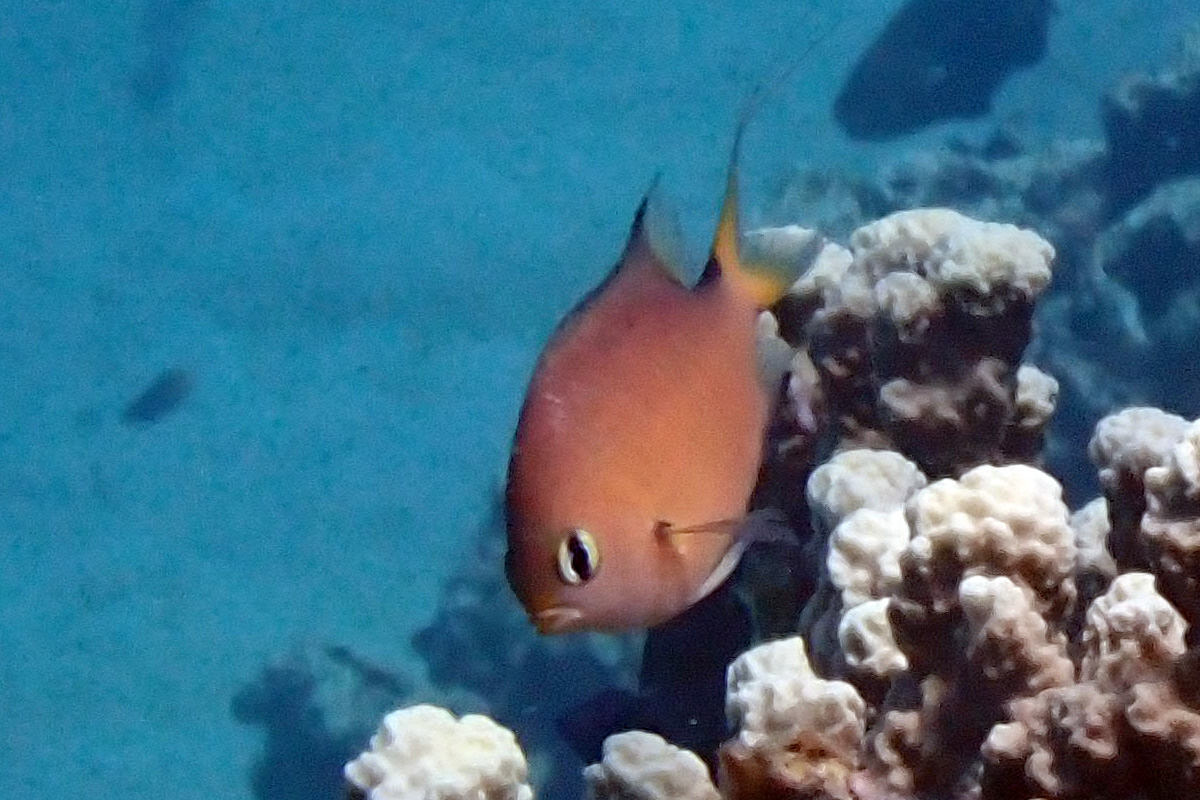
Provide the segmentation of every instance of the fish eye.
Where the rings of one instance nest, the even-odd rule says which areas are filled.
[[[561,578],[566,584],[579,585],[592,579],[598,570],[600,555],[598,546],[594,539],[586,530],[576,528],[569,532],[560,543],[558,551],[558,570]]]

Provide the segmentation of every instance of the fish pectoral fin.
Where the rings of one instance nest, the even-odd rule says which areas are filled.
[[[714,534],[730,536],[737,541],[749,544],[760,543],[788,543],[796,541],[796,535],[784,513],[777,509],[765,508],[754,510],[741,517],[716,520],[689,526],[676,526],[666,521],[659,520],[655,529],[659,536],[669,537],[699,534]]]
[[[738,527],[743,521],[743,517],[718,520],[688,526],[676,526],[669,522],[661,520],[657,522],[656,531],[662,536],[670,537],[680,535],[705,534],[720,534],[731,535],[735,533]]]
[[[735,534],[738,540],[749,544],[781,544],[799,546],[800,541],[796,531],[782,510],[773,508],[760,508],[750,512],[743,518]]]
[[[682,528],[671,528],[668,523],[660,523],[669,534],[710,533],[724,533],[733,536],[732,545],[710,574],[696,590],[688,605],[694,604],[708,595],[729,578],[747,549],[754,544],[767,543],[800,546],[799,539],[783,511],[768,508],[755,510],[740,518],[724,520]]]

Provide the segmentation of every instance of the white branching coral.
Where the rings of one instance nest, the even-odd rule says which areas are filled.
[[[842,616],[837,629],[838,643],[848,666],[851,670],[869,674],[877,678],[884,678],[904,672],[908,667],[908,659],[897,646],[888,615],[889,600],[885,598],[864,602],[846,610]]]
[[[902,504],[917,490],[928,482],[916,465],[898,453],[886,450],[854,449],[837,453],[826,462],[814,470],[807,483],[807,496],[815,519],[820,522],[826,532],[830,531],[849,514],[860,509],[867,508],[886,511]]]
[[[1111,790],[1105,796],[1114,798],[1131,796],[1128,758],[1121,755],[1121,702],[1119,697],[1101,690],[1091,683],[1050,687],[1032,697],[1016,699],[1010,706],[1012,720],[994,725],[981,749],[985,766],[982,800],[1016,800],[1020,798],[1075,798],[1098,797],[1101,790]]]
[[[1033,591],[1041,609],[1049,619],[1059,620],[1074,602],[1075,543],[1059,483],[1044,472],[1022,464],[998,467],[983,465],[964,474],[960,480],[939,480],[916,494],[908,505],[908,517],[914,533],[906,554],[905,579],[907,586],[923,585],[931,598],[930,610],[944,612],[957,602],[959,579],[974,574],[1011,576]]]
[[[1031,334],[1033,304],[1049,283],[1055,249],[1035,233],[1009,225],[978,221],[943,207],[899,212],[857,229],[850,238],[850,262],[830,255],[831,266],[810,280],[799,280],[777,311],[788,342],[806,347],[820,377],[822,394],[843,445],[892,448],[916,462],[926,474],[935,477],[955,476],[982,463],[1030,462],[1038,458],[1044,429],[1058,396],[1055,379],[1019,363]]]
[[[1088,447],[1091,460],[1098,470],[1098,477],[1106,490],[1118,490],[1124,482],[1134,481],[1140,489],[1145,470],[1162,464],[1173,447],[1182,438],[1188,423],[1181,417],[1148,407],[1130,407],[1105,417],[1097,423]]]
[[[820,679],[813,671],[806,656],[803,638],[793,637],[756,646],[735,660],[729,667],[726,707],[730,721],[738,730],[737,736],[720,749],[720,785],[725,798],[804,797],[850,798],[848,782],[857,765],[865,728],[866,705],[853,686],[841,681]]]
[[[1034,598],[1028,589],[1006,576],[973,575],[964,579],[959,586],[959,601],[968,622],[969,637],[966,658],[978,671],[978,683],[1003,701],[1009,698],[1033,695],[1045,688],[1073,683],[1074,665],[1066,655],[1066,635],[1053,629],[1035,607]]]
[[[885,648],[891,637],[877,625],[888,625],[886,618],[874,617],[869,621],[876,626],[858,631],[852,626],[867,620],[857,617],[844,629],[840,621],[844,611],[869,600],[887,598],[898,588],[900,579],[899,558],[909,543],[909,528],[903,513],[904,502],[927,483],[926,478],[912,462],[897,453],[888,450],[854,449],[837,453],[813,472],[807,483],[807,495],[817,535],[811,545],[824,546],[823,537],[829,537],[816,592],[801,614],[797,630],[806,637],[813,665],[825,674],[845,677],[845,666],[852,671],[862,668],[877,676],[886,663],[889,669],[898,661],[893,654],[874,650],[876,646]],[[845,634],[857,653],[852,662],[837,642]],[[873,648],[870,653],[857,646]]]
[[[949,209],[932,208],[899,212],[859,228],[851,237],[851,248],[869,273],[878,276],[900,270],[912,270],[931,283],[941,287],[970,289],[980,294],[987,294],[1000,285],[1023,292],[1030,300],[1044,289],[1051,277],[1050,265],[1054,257],[1054,248],[1037,234],[1012,225],[977,221]]]
[[[344,771],[346,779],[370,800],[531,800],[533,791],[527,783],[527,763],[513,733],[483,715],[467,715],[457,720],[447,710],[431,705],[418,705],[390,712],[383,720],[379,731],[371,738],[369,750],[347,764]]]
[[[738,739],[749,748],[782,747],[808,733],[821,736],[837,752],[853,753],[857,751],[863,735],[865,703],[849,683],[820,679],[809,665],[803,638],[791,637],[757,646],[738,657],[728,668],[726,711],[730,721],[738,730]]]
[[[1122,569],[1145,569],[1149,567],[1140,534],[1141,519],[1146,509],[1145,477],[1147,470],[1164,465],[1172,449],[1183,437],[1189,424],[1181,417],[1154,408],[1131,407],[1105,417],[1096,425],[1088,450],[1106,497],[1111,530],[1108,537],[1108,550]]]
[[[849,609],[869,600],[888,597],[899,588],[901,574],[899,559],[909,543],[910,534],[902,506],[898,505],[887,512],[864,507],[845,517],[834,529],[829,544],[829,554],[826,562],[830,580],[840,592],[843,608]]]
[[[603,743],[602,762],[587,767],[584,772],[588,800],[719,800],[719,795],[703,762],[698,756],[687,750],[674,746],[655,734],[642,731],[630,731],[609,736]]]
[[[1083,654],[1081,676],[1111,690],[1125,690],[1139,681],[1166,676],[1174,660],[1185,652],[1186,622],[1176,609],[1156,591],[1154,578],[1151,574],[1132,572],[1117,576],[1106,593],[1095,600],[1087,611],[1082,636]]]
[[[1056,407],[1059,389],[1059,382],[1048,374],[1030,365],[1020,365],[1016,375],[1016,402],[1017,424],[1024,428],[1040,430],[1047,424]]]
[[[1141,520],[1142,541],[1152,570],[1158,578],[1160,591],[1177,607],[1192,624],[1200,624],[1200,419],[1190,425],[1170,452],[1163,465],[1147,469],[1145,475],[1146,497],[1146,511]]]
[[[1103,498],[1096,498],[1072,514],[1069,523],[1075,534],[1077,554],[1077,568],[1079,573],[1094,573],[1107,582],[1117,575],[1117,567],[1106,545],[1111,528],[1108,513],[1107,501]]]

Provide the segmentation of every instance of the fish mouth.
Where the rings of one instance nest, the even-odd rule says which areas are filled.
[[[580,609],[568,606],[558,605],[530,613],[531,620],[541,634],[552,634],[569,632],[581,628],[583,614]]]

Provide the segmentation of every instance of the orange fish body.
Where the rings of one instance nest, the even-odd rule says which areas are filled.
[[[682,285],[656,250],[646,226],[646,201],[638,213],[626,251],[610,277],[561,324],[536,366],[520,416],[510,463],[506,497],[509,547],[505,562],[511,586],[542,633],[651,627],[678,614],[721,582],[737,561],[733,522],[744,517],[759,469],[772,395],[759,376],[756,342],[757,315],[784,287],[742,272],[736,256],[736,188],[733,171],[710,265],[695,288]]]

